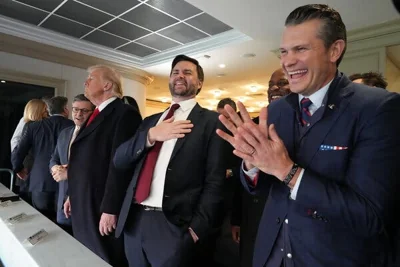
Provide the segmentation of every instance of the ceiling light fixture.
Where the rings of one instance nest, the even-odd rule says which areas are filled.
[[[6,81],[5,80],[1,80],[1,83],[6,83]]]
[[[241,102],[245,102],[246,101],[246,97],[245,97],[241,96],[243,97],[238,97],[238,100]]]
[[[256,57],[256,54],[252,53],[245,53],[247,54],[243,54],[242,57],[245,58],[252,58]]]
[[[257,92],[258,88],[257,86],[253,85],[254,86],[250,86],[250,91],[254,93]]]
[[[224,64],[219,64],[219,68],[225,68],[227,66]]]
[[[217,97],[221,96],[221,91],[219,90],[214,90],[213,94],[214,94],[215,97]]]

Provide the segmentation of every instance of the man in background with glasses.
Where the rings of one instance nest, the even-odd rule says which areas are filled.
[[[82,93],[74,97],[72,105],[72,116],[75,126],[68,127],[61,132],[57,141],[57,144],[51,159],[50,164],[51,173],[55,181],[59,183],[59,191],[57,203],[57,223],[66,231],[72,235],[71,219],[66,217],[66,214],[70,215],[70,207],[67,195],[68,186],[67,175],[67,170],[71,145],[75,139],[82,125],[89,117],[92,113],[95,107]],[[68,202],[66,204],[67,209],[64,212],[63,208],[64,202]]]

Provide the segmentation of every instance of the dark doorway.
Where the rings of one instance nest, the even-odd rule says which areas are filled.
[[[5,168],[12,169],[10,160],[11,150],[10,141],[17,125],[23,115],[25,105],[30,100],[35,98],[50,97],[54,96],[54,88],[28,84],[21,83],[4,80],[0,80],[0,123],[1,127],[0,136],[0,168]],[[0,182],[9,187],[10,179],[10,175],[6,173],[0,173]]]

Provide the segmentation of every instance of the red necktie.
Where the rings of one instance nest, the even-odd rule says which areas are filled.
[[[95,108],[94,112],[93,112],[88,120],[87,124],[85,125],[88,126],[100,112],[98,108]]]
[[[138,180],[135,196],[136,202],[139,203],[143,202],[149,195],[150,193],[151,184],[155,167],[159,153],[161,149],[163,142],[156,141],[154,145],[150,150],[147,155],[142,167]],[[181,106],[178,104],[173,104],[170,108],[168,113],[164,120],[166,120],[172,117],[176,109],[177,109]]]

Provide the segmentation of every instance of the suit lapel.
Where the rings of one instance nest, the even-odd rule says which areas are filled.
[[[64,152],[64,156],[67,161],[68,161],[68,153],[70,145],[70,144],[73,134],[74,131],[76,126],[75,126],[73,127],[72,128],[68,134],[67,139],[66,137],[66,142],[67,142],[65,146],[62,146],[67,149]]]
[[[295,143],[294,138],[296,125],[298,122],[297,118],[298,114],[298,94],[291,94],[286,97],[285,101],[287,102],[288,106],[286,109],[281,109],[280,116],[281,117],[277,120],[281,123],[275,124],[277,132],[279,136],[282,140],[284,142],[285,146],[288,151],[289,155],[293,158],[295,153]],[[270,122],[273,123],[275,122]]]
[[[190,120],[194,125],[199,124],[196,122],[200,121],[203,110],[199,105],[200,104],[196,104],[193,109],[190,113],[187,119],[188,120]],[[171,162],[177,153],[181,148],[187,139],[190,135],[187,135],[183,138],[179,138],[176,143],[173,151],[171,157]]]
[[[306,133],[306,137],[304,141],[303,147],[308,149],[303,149],[300,153],[301,157],[299,159],[302,167],[307,168],[315,155],[320,148],[320,146],[336,122],[347,108],[349,103],[348,97],[353,94],[353,90],[347,86],[351,82],[345,77],[337,77],[338,81],[332,84],[328,92],[328,96],[326,105],[322,115],[320,119],[315,122]]]

